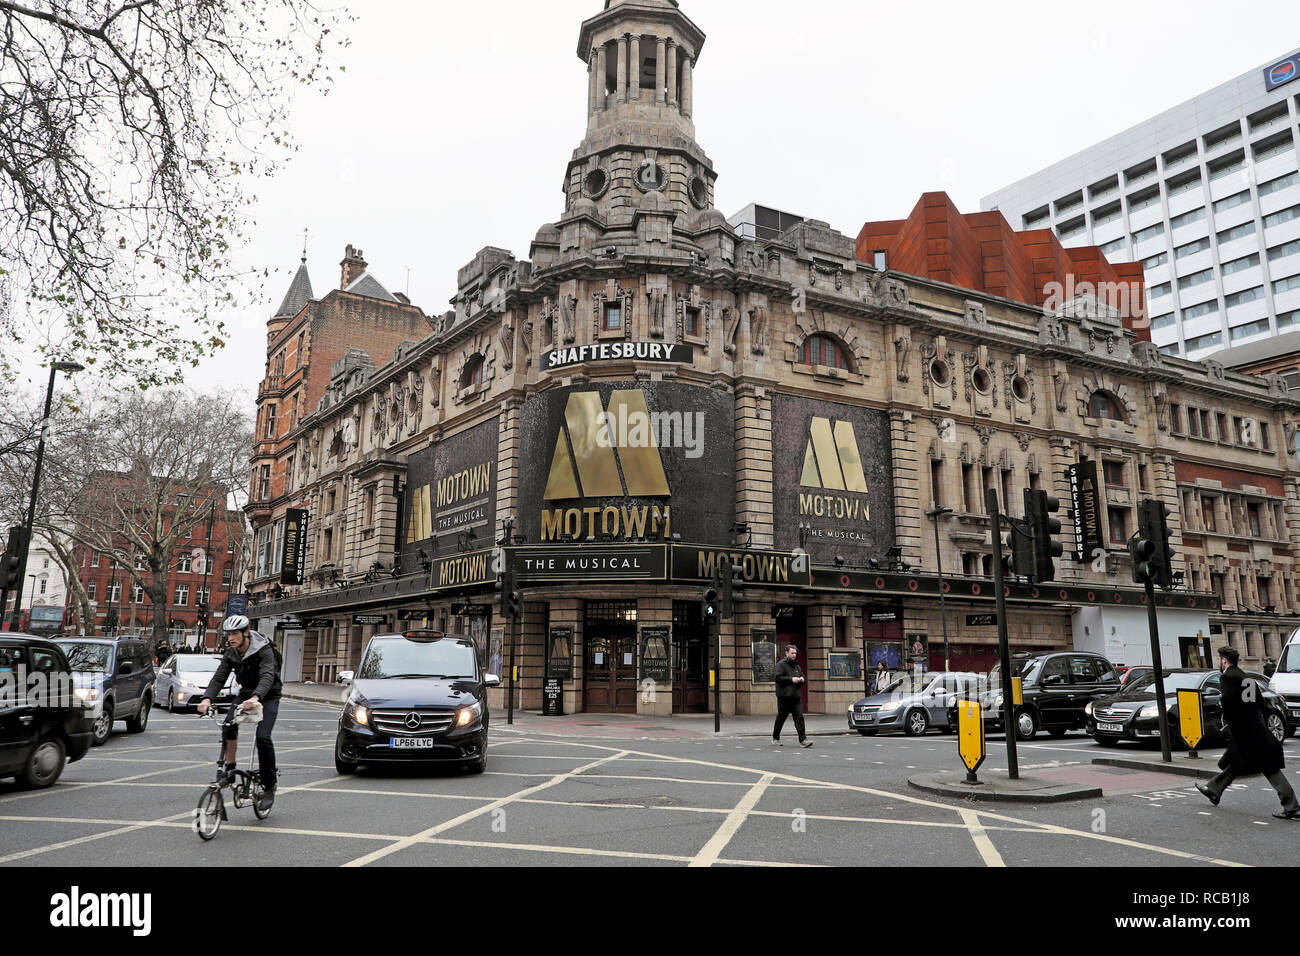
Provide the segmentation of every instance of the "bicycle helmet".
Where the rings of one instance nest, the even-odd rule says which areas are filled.
[[[241,615],[232,615],[223,622],[222,631],[227,632],[243,631],[248,629],[250,625],[249,619],[245,616]]]

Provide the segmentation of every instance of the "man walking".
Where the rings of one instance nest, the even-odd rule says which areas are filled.
[[[794,645],[787,645],[785,658],[777,665],[775,678],[778,712],[774,727],[773,738],[775,744],[781,745],[780,737],[787,718],[792,715],[801,747],[808,748],[812,747],[812,743],[806,739],[804,719],[802,712],[802,689],[806,679],[796,661],[798,650]]]
[[[1282,747],[1266,726],[1261,689],[1238,668],[1239,653],[1230,647],[1219,649],[1220,667],[1223,672],[1221,689],[1224,718],[1231,735],[1229,746],[1218,763],[1222,772],[1206,785],[1196,784],[1197,789],[1217,807],[1226,789],[1238,778],[1263,774],[1277,792],[1282,804],[1282,810],[1272,814],[1277,819],[1300,819],[1300,804],[1284,773],[1285,763]]]

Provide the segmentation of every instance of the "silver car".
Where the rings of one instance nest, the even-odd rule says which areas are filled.
[[[922,736],[932,727],[949,733],[947,709],[959,696],[976,693],[980,687],[980,674],[932,672],[924,674],[907,673],[900,675],[881,692],[857,701],[848,709],[848,727],[867,737],[882,731],[902,731],[909,736]]]
[[[169,712],[196,706],[203,698],[203,693],[218,668],[221,659],[219,655],[177,654],[168,659],[156,675],[153,700],[157,703],[167,707]],[[226,706],[232,703],[239,691],[239,686],[232,674],[213,703],[218,706]]]

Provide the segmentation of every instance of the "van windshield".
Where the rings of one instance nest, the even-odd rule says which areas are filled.
[[[60,642],[60,645],[69,661],[70,669],[74,672],[107,673],[111,649],[109,645],[103,644],[73,644]]]
[[[1277,667],[1276,673],[1300,673],[1300,642],[1296,643],[1291,643],[1284,651],[1280,661]]]

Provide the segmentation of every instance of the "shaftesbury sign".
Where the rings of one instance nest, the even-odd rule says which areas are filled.
[[[306,510],[290,509],[286,513],[286,521],[282,549],[282,559],[281,584],[299,586],[303,584],[306,566],[307,534],[309,515]]]
[[[574,365],[603,361],[634,361],[660,363],[691,364],[693,360],[693,349],[689,346],[660,343],[634,342],[615,342],[558,349],[543,355],[541,371],[554,371]]]
[[[1075,519],[1076,538],[1075,559],[1081,563],[1088,563],[1099,549],[1104,549],[1100,515],[1100,495],[1096,463],[1092,460],[1069,466],[1068,473]]]

